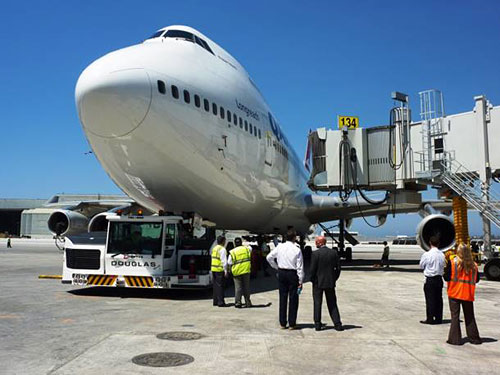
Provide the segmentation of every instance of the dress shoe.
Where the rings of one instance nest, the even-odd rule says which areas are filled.
[[[434,323],[432,322],[430,322],[426,320],[423,320],[419,322],[422,324],[429,324],[430,325]]]
[[[315,327],[315,331],[321,331],[323,327],[320,325],[318,326],[317,324]]]
[[[457,343],[452,342],[448,340],[445,342],[451,345],[454,345],[459,346],[463,345],[463,342]]]
[[[282,326],[284,325],[280,325],[280,328],[283,329],[287,329],[287,326],[286,325]]]
[[[240,304],[235,304],[235,308],[242,308],[242,305]]]
[[[474,345],[480,345],[482,344],[482,340],[480,339],[478,340],[471,340],[470,343]]]
[[[344,331],[344,327],[341,325],[335,325],[334,328],[336,331]]]
[[[297,329],[296,325],[292,325],[294,326],[289,326],[289,330],[296,330]]]
[[[251,302],[249,302],[245,304],[246,309],[247,308],[251,308],[253,306]]]
[[[227,307],[228,305],[224,303],[223,304],[219,304],[218,307]]]

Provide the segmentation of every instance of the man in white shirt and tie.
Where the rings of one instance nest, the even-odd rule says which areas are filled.
[[[286,242],[278,244],[275,249],[268,254],[266,258],[269,263],[274,269],[278,270],[279,282],[279,318],[281,329],[287,328],[287,321],[289,329],[296,329],[296,323],[299,300],[299,290],[301,290],[304,276],[303,265],[303,259],[301,249],[295,244],[296,236],[296,232],[292,229],[288,229],[286,237]],[[289,302],[288,315],[287,320],[287,305]]]
[[[424,276],[426,277],[424,287],[424,291],[426,303],[426,320],[420,321],[423,324],[442,324],[443,308],[442,292],[443,286],[443,275],[445,263],[445,255],[438,249],[439,245],[439,238],[436,236],[431,236],[429,242],[430,246],[430,250],[422,255],[420,262],[420,268],[424,270]]]

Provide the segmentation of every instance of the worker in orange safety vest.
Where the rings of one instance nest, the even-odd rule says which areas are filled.
[[[445,269],[444,277],[448,284],[448,292],[451,320],[449,335],[447,343],[454,345],[463,345],[460,327],[460,305],[462,307],[464,314],[466,330],[467,336],[472,344],[481,344],[481,341],[475,319],[473,305],[476,284],[479,280],[478,268],[473,259],[470,247],[462,243],[458,248],[456,256],[452,256]]]

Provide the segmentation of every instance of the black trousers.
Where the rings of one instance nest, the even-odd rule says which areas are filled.
[[[467,301],[449,298],[449,302],[451,317],[451,322],[449,334],[447,343],[458,345],[462,344],[461,340],[460,317],[460,307],[461,305],[464,313],[465,324],[467,336],[473,343],[481,343],[481,341],[476,323],[472,301]]]
[[[284,327],[288,324],[293,327],[296,323],[299,301],[299,297],[297,292],[299,283],[297,272],[296,270],[291,270],[279,269],[278,273],[279,281],[279,317],[280,325]],[[287,317],[287,305],[289,302],[288,311],[288,320]]]
[[[216,305],[220,306],[225,304],[224,299],[225,281],[224,272],[212,272],[213,278],[213,305],[216,306]]]
[[[319,288],[313,285],[314,316],[315,327],[320,327],[321,323],[322,306],[323,294],[325,294],[329,313],[334,325],[337,326],[342,324],[341,321],[335,293],[335,288]]]
[[[430,323],[435,323],[439,324],[442,322],[443,312],[443,303],[442,294],[443,284],[443,280],[441,276],[435,276],[433,277],[426,277],[426,281],[424,285],[424,291],[426,303],[426,321]]]

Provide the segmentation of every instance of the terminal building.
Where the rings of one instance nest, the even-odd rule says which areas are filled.
[[[122,200],[127,198],[126,196],[118,195],[86,194],[57,194],[49,199],[0,199],[0,236],[4,237],[8,235],[32,238],[43,238],[52,237],[52,233],[48,229],[47,222],[49,217],[55,210],[70,206],[75,206],[82,202],[90,201],[111,200]]]

